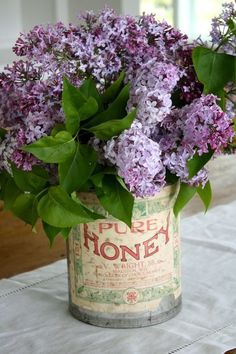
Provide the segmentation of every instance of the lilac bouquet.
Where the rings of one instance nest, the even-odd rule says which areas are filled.
[[[51,242],[59,232],[66,238],[72,226],[104,217],[87,208],[79,199],[77,192],[94,191],[103,207],[108,213],[130,225],[131,221],[134,198],[153,196],[168,184],[180,181],[180,189],[174,209],[176,215],[197,192],[208,209],[211,196],[211,189],[205,164],[215,155],[221,153],[233,140],[233,100],[235,76],[236,14],[232,4],[225,6],[222,16],[213,21],[212,46],[208,49],[208,44],[197,42],[190,44],[186,36],[166,23],[157,21],[153,15],[144,15],[137,18],[129,16],[119,16],[112,10],[106,9],[95,15],[92,11],[80,16],[81,24],[65,26],[61,23],[45,26],[36,26],[28,34],[21,34],[13,49],[16,54],[23,58],[6,67],[0,76],[0,198],[13,213],[34,227],[38,218],[42,219],[45,231]]]

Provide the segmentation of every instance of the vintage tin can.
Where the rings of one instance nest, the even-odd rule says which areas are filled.
[[[173,207],[176,197],[178,185],[166,186],[158,195],[148,198],[137,198],[135,202],[131,230],[122,222],[110,217],[86,224],[80,225],[72,230],[68,240],[69,301],[69,308],[74,317],[87,323],[103,327],[124,328],[140,327],[152,325],[168,320],[179,312],[181,306],[180,255],[179,221],[175,217],[173,213]],[[80,197],[86,205],[92,207],[95,211],[104,213],[95,195],[91,193],[82,193]]]

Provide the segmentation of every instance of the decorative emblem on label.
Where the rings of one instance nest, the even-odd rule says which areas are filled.
[[[136,304],[138,302],[139,292],[135,289],[127,289],[124,293],[123,297],[124,297],[125,302],[128,304]]]

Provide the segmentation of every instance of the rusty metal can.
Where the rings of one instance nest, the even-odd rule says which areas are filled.
[[[99,220],[73,228],[68,240],[69,303],[70,310],[74,317],[87,323],[103,327],[124,328],[142,327],[156,324],[168,320],[179,312],[181,305],[181,283],[179,221],[173,214],[173,207],[178,190],[178,185],[172,185],[164,188],[160,193],[153,197],[135,199],[132,224],[131,228],[127,227],[124,223],[109,216],[105,219]],[[97,212],[104,213],[104,211],[93,193],[81,193],[80,197],[83,202]]]

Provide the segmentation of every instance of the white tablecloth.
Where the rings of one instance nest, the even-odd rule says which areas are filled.
[[[183,258],[183,308],[179,315],[165,323],[155,326],[138,329],[107,329],[95,327],[79,322],[69,314],[67,300],[67,285],[66,262],[60,261],[37,270],[0,281],[0,354],[129,354],[171,354],[175,353],[194,354],[222,354],[228,349],[236,347],[236,202],[226,205],[217,207],[211,210],[204,216],[202,213],[182,220]]]

